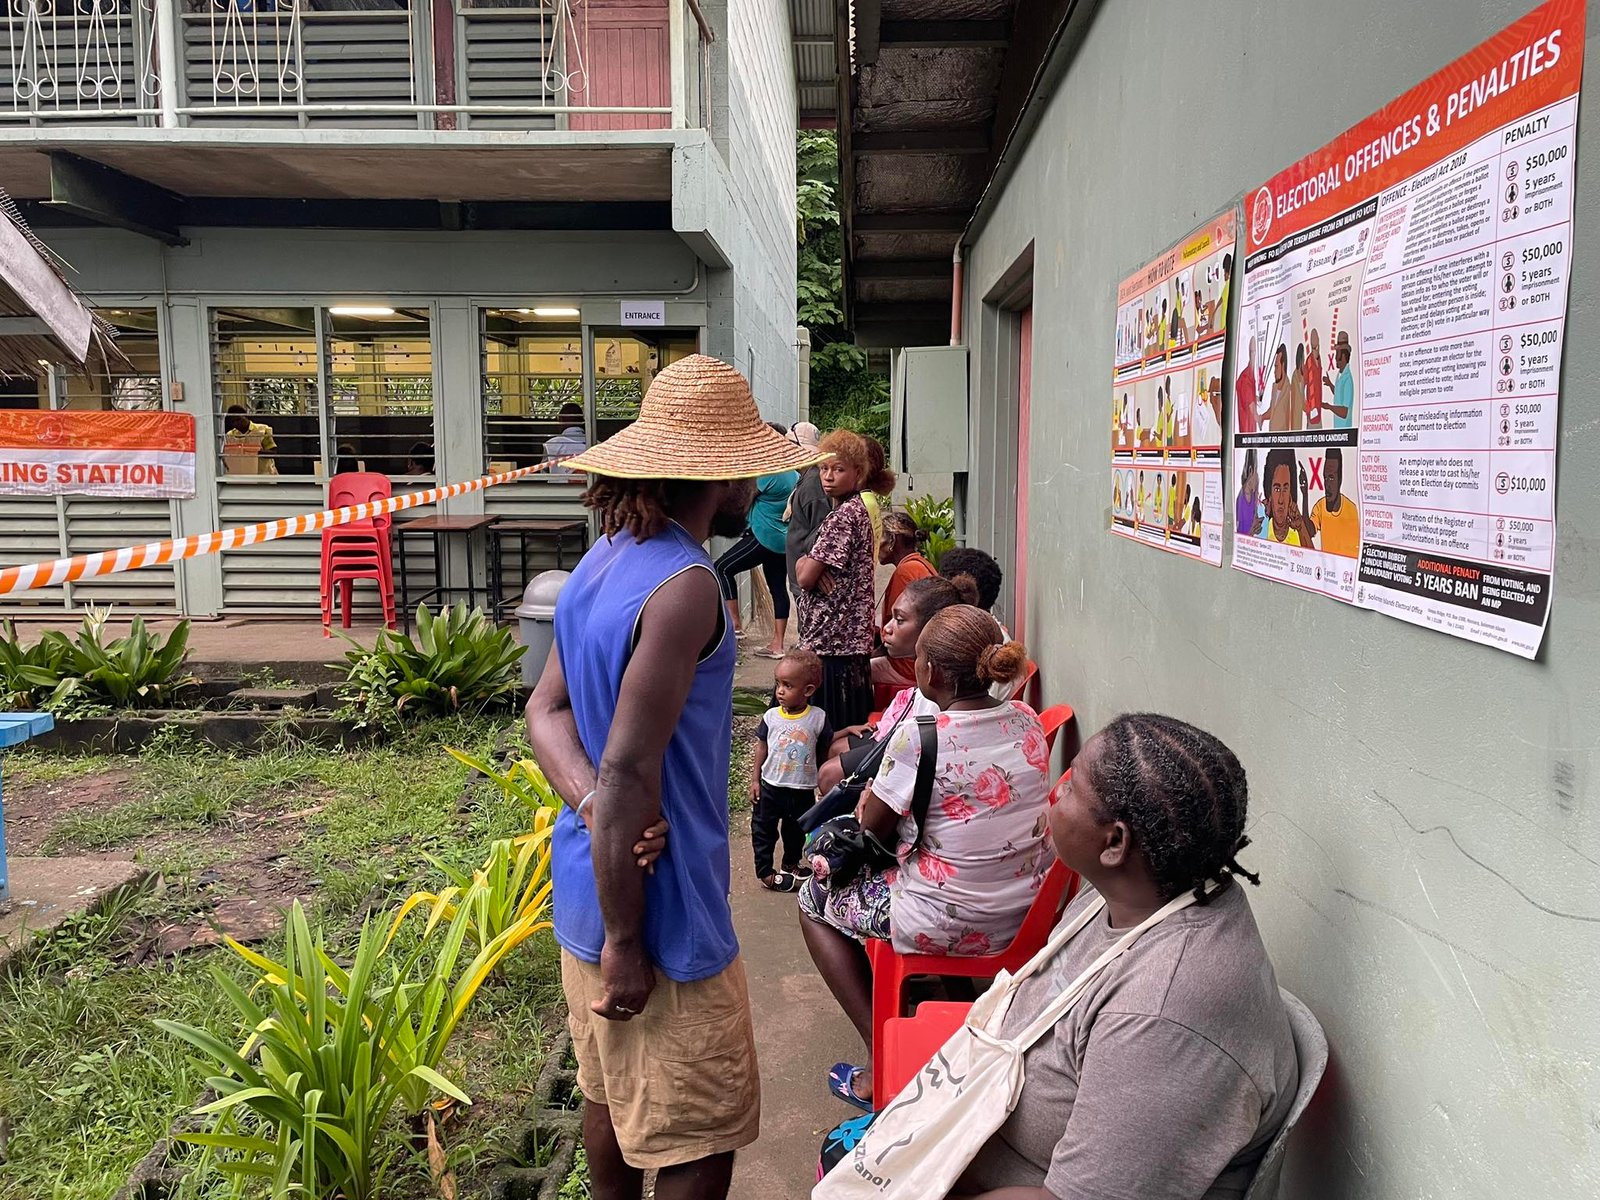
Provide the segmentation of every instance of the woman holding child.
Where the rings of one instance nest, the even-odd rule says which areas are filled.
[[[916,722],[909,716],[894,728],[878,771],[856,810],[861,826],[895,849],[899,866],[845,882],[813,876],[800,891],[801,926],[809,950],[826,983],[870,1049],[872,1024],[870,971],[862,942],[868,938],[889,939],[902,952],[983,955],[1003,949],[1015,935],[1052,860],[1046,834],[1048,746],[1037,716],[1023,704],[998,702],[988,693],[991,683],[1017,678],[1027,661],[1024,648],[1006,639],[994,617],[969,604],[944,607],[923,626],[916,650],[917,691],[901,694],[907,710],[920,699],[938,709],[937,762],[926,824],[920,831],[910,813],[922,744]],[[830,1076],[833,1093],[859,1107],[871,1107],[871,1067],[840,1064]]]

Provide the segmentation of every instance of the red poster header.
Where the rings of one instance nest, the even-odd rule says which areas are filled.
[[[1230,207],[1166,253],[1128,277],[1119,286],[1117,303],[1119,307],[1162,283],[1175,273],[1204,259],[1221,247],[1230,246],[1236,239],[1237,208]]]
[[[1247,255],[1323,221],[1412,176],[1499,127],[1577,93],[1580,84],[1586,10],[1585,0],[1550,0],[1320,149],[1279,174],[1245,200]]]

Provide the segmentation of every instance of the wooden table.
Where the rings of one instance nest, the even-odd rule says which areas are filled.
[[[430,537],[434,546],[435,586],[416,598],[419,605],[436,596],[447,605],[453,595],[464,594],[469,607],[476,606],[479,589],[475,581],[474,541],[499,519],[493,515],[467,515],[453,516],[437,515],[393,524],[391,528],[399,559],[398,582],[400,617],[403,629],[409,632],[411,611],[406,562],[406,542],[411,535]],[[446,583],[446,548],[451,537],[459,537],[463,543],[466,562],[466,581],[464,586]]]
[[[0,750],[21,745],[32,737],[48,732],[53,728],[53,716],[46,713],[0,713]],[[6,859],[3,812],[3,791],[0,791],[0,901],[7,900],[9,893],[9,877]]]
[[[579,558],[587,547],[588,521],[582,518],[557,518],[523,519],[499,520],[489,531],[492,615],[498,619],[503,610],[521,604],[522,589],[527,583],[528,544],[530,540],[554,542],[556,569],[566,570],[566,543],[568,538],[575,538]],[[503,572],[506,540],[516,539],[520,586],[513,596],[505,597]]]

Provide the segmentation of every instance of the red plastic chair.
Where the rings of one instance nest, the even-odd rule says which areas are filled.
[[[378,583],[386,627],[397,628],[389,534],[390,514],[378,515],[322,530],[320,583],[323,635],[331,636],[331,616],[336,587],[340,603],[342,628],[351,628],[353,586],[355,579],[370,578]],[[336,475],[329,481],[328,508],[338,508],[387,499],[393,494],[389,477],[375,472],[347,472]]]
[[[1038,664],[1030,658],[1026,663],[1023,674],[1015,683],[1010,694],[1005,698],[1009,701],[1019,701],[1028,702],[1030,694],[1038,677]]]
[[[1038,715],[1048,743],[1053,752],[1059,731],[1073,720],[1075,715],[1071,705],[1054,705]]]
[[[1058,734],[1075,719],[1074,711],[1070,705],[1055,705],[1040,713],[1039,718],[1045,734],[1050,757],[1053,761]],[[1070,762],[1072,743],[1069,741],[1067,754]]]
[[[1081,882],[1078,874],[1056,859],[1051,865],[1013,941],[1006,949],[988,956],[946,956],[897,953],[890,942],[873,939],[866,943],[873,981],[874,1095],[884,1086],[883,1059],[876,1049],[882,1046],[885,1026],[891,1019],[903,1017],[905,983],[914,976],[932,976],[992,979],[1002,970],[1017,971],[1044,946],[1061,913],[1078,892]],[[1053,804],[1062,785],[1071,777],[1070,769],[1058,781],[1049,798]]]
[[[960,1027],[972,1005],[966,1002],[930,1001],[918,1006],[913,1017],[892,1017],[886,1022],[875,1060],[880,1066],[875,1072],[875,1085],[874,1104],[880,1109],[888,1104],[917,1074]]]

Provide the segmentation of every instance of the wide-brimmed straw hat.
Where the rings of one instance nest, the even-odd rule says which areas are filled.
[[[758,411],[748,383],[738,370],[715,358],[696,354],[672,363],[655,376],[643,400],[639,418],[629,426],[581,454],[562,462],[567,468],[610,477],[644,479],[724,480],[757,477],[799,468],[817,461],[817,451],[796,445],[764,422]]]

